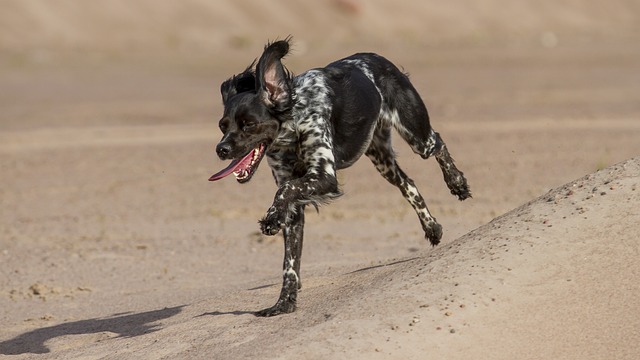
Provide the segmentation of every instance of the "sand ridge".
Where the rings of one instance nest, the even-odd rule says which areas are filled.
[[[329,276],[309,276],[301,295],[300,310],[294,314],[273,319],[256,318],[249,311],[277,293],[278,284],[237,291],[186,305],[132,314],[116,314],[109,317],[66,322],[25,332],[0,344],[5,354],[50,353],[51,358],[124,358],[145,352],[147,358],[181,357],[250,358],[325,358],[330,357],[385,358],[399,354],[409,358],[437,357],[468,358],[470,351],[482,358],[599,358],[611,356],[622,359],[633,359],[638,351],[640,320],[634,316],[640,286],[634,280],[640,269],[635,259],[640,251],[637,204],[640,199],[640,160],[633,159],[602,170],[560,187],[435,250],[421,250],[411,256],[373,266],[341,268]]]

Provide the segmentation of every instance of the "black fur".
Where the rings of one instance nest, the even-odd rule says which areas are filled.
[[[416,153],[425,159],[435,156],[451,193],[463,200],[471,196],[466,179],[456,166],[439,134],[431,128],[426,107],[406,75],[390,62],[377,54],[360,53],[332,63],[323,68],[313,69],[293,77],[280,61],[289,51],[289,39],[267,44],[254,70],[253,64],[244,71],[224,82],[220,88],[225,108],[220,127],[224,135],[216,149],[221,159],[238,159],[255,150],[265,148],[267,158],[278,187],[273,203],[260,223],[261,231],[268,236],[283,230],[285,245],[283,284],[279,299],[274,306],[258,312],[257,316],[271,316],[295,311],[299,281],[304,222],[304,209],[307,204],[318,206],[341,195],[336,177],[336,171],[348,167],[364,154],[369,157],[382,176],[398,188],[417,213],[426,237],[432,245],[437,245],[442,235],[442,228],[431,215],[415,184],[398,166],[391,143],[391,128],[395,128]],[[250,178],[258,164],[247,170]]]
[[[255,64],[255,60],[245,71],[239,74],[234,76],[221,84],[221,91],[223,103],[226,107],[229,99],[239,93],[251,91],[253,93],[256,89],[256,81],[255,74],[252,68]]]

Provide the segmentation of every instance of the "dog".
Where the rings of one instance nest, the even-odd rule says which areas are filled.
[[[294,312],[299,288],[305,206],[325,204],[341,195],[335,171],[349,167],[364,154],[371,160],[378,171],[388,182],[396,186],[417,213],[427,240],[434,246],[440,242],[442,229],[430,212],[414,183],[397,164],[391,142],[391,128],[395,129],[415,153],[426,159],[432,156],[436,158],[450,192],[461,200],[471,197],[470,189],[463,174],[455,165],[441,136],[431,128],[426,107],[407,76],[388,60],[374,53],[358,53],[332,63],[323,68],[316,68],[295,76],[282,64],[282,59],[288,54],[291,41],[290,37],[283,40],[267,43],[261,56],[243,71],[222,83],[221,90],[224,113],[218,125],[224,136],[215,148],[220,160],[232,160],[230,165],[209,178],[212,182],[233,173],[239,183],[246,183],[251,179],[265,155],[278,187],[273,203],[259,223],[263,235],[275,235],[282,229],[285,246],[283,268],[283,284],[276,305],[254,313],[264,317]]]

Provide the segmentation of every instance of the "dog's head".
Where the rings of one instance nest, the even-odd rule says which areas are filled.
[[[210,177],[209,181],[215,181],[233,173],[239,183],[243,183],[249,181],[255,172],[267,149],[276,137],[282,121],[290,111],[293,104],[292,93],[292,81],[291,76],[287,69],[282,65],[281,60],[289,51],[289,38],[267,44],[254,70],[255,61],[243,72],[234,76],[221,84],[221,91],[224,108],[224,114],[219,123],[223,136],[216,148],[217,155],[223,160],[232,160],[231,165]]]

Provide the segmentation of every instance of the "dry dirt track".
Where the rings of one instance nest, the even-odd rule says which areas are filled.
[[[69,27],[61,27],[53,15],[47,21],[61,53],[17,50],[9,35],[20,23],[1,22],[0,44],[10,55],[0,58],[0,299],[0,357],[21,359],[224,358],[481,358],[636,359],[639,355],[638,283],[640,152],[640,46],[623,35],[607,39],[563,41],[553,47],[532,43],[439,44],[433,33],[420,47],[366,37],[358,43],[358,29],[350,29],[336,46],[301,36],[301,44],[288,61],[294,73],[370,47],[404,66],[429,106],[433,122],[471,183],[474,199],[461,203],[449,194],[434,161],[422,161],[396,138],[400,164],[415,180],[445,231],[442,246],[428,248],[411,207],[380,177],[365,158],[339,176],[347,195],[329,206],[308,213],[298,313],[273,319],[256,319],[249,312],[271,305],[279,291],[282,239],[259,236],[257,222],[270,203],[275,187],[265,163],[251,182],[243,187],[229,179],[213,184],[205,180],[224,164],[213,156],[219,112],[218,83],[256,57],[263,39],[254,34],[249,43],[218,57],[204,51],[177,58],[126,56],[105,36],[105,50],[80,59],[71,55],[95,45],[84,38],[62,35],[85,24],[61,4],[59,11],[39,14],[65,14]],[[123,16],[122,29],[139,46],[148,35]],[[596,5],[570,19],[577,30],[599,11]],[[484,29],[482,21],[493,21],[497,29],[518,29],[512,22],[488,17],[471,25]],[[24,47],[39,48],[42,37],[24,35]],[[533,6],[528,26],[538,29],[540,9]],[[104,18],[86,32],[99,37]],[[157,47],[150,40],[150,54],[163,54]],[[560,36],[575,30],[565,29],[553,27]],[[433,17],[453,16],[446,8]],[[619,16],[620,29],[632,26]],[[231,30],[220,38],[238,39]],[[366,8],[362,16],[381,16]],[[160,8],[147,19],[165,14]]]

